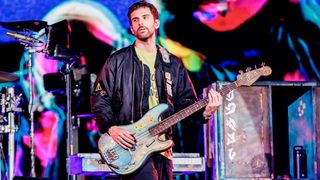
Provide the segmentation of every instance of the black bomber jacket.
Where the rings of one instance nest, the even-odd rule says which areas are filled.
[[[91,109],[97,121],[99,131],[102,133],[108,132],[109,128],[114,125],[126,125],[137,121],[149,110],[148,99],[150,88],[150,75],[149,68],[140,61],[134,49],[134,44],[110,54],[112,55],[107,59],[96,80],[90,96],[91,104]],[[195,102],[197,98],[193,85],[181,60],[177,57],[171,54],[162,47],[157,46],[157,53],[155,65],[155,76],[159,98],[159,103],[165,103],[169,105],[169,110],[162,116],[169,116]]]

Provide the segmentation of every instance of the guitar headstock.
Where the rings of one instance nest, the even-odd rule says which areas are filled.
[[[239,71],[240,73],[237,77],[237,85],[239,86],[244,85],[249,86],[251,85],[256,81],[262,76],[268,76],[272,73],[272,69],[268,66],[264,66],[264,64],[263,63],[261,68],[256,68],[253,70],[250,69],[252,68],[247,68],[246,72],[244,73],[243,71]]]

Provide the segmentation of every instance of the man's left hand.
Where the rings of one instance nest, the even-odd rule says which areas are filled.
[[[219,108],[222,103],[222,97],[220,93],[211,88],[210,89],[208,93],[208,97],[209,101],[203,113],[204,116],[207,117],[211,117],[215,111]]]

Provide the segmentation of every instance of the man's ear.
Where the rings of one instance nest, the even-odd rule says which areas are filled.
[[[134,32],[132,26],[130,26],[131,33],[134,34]]]
[[[155,20],[155,25],[156,29],[158,29],[160,25],[160,20],[158,19]]]

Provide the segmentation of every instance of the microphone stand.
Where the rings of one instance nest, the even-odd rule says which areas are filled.
[[[31,163],[31,167],[30,176],[32,177],[36,177],[35,168],[35,160],[34,141],[34,123],[33,104],[33,82],[32,84],[33,72],[32,68],[33,66],[33,61],[32,63],[33,57],[35,52],[44,52],[44,48],[43,50],[36,50],[34,44],[39,43],[44,43],[41,41],[39,41],[30,37],[24,39],[20,39],[21,41],[20,43],[25,46],[25,48],[28,52],[28,60],[27,60],[29,87],[29,100],[28,109],[30,124],[30,147]]]
[[[19,42],[26,47],[24,48],[28,51],[28,55],[27,64],[28,70],[29,96],[28,111],[30,123],[30,145],[31,151],[30,149],[31,161],[31,167],[30,176],[32,177],[36,177],[35,168],[35,160],[34,141],[34,123],[33,104],[33,85],[32,81],[33,75],[33,69],[32,71],[33,64],[32,59],[33,61],[33,56],[35,52],[43,52],[43,50],[39,50],[41,51],[35,49],[32,43],[24,41]]]
[[[26,45],[25,47],[28,51],[28,58],[27,63],[28,71],[29,89],[29,100],[28,109],[30,124],[30,145],[31,151],[30,149],[31,161],[31,170],[30,175],[31,177],[35,177],[35,164],[34,145],[34,124],[33,105],[33,93],[32,76],[33,78],[32,71],[32,63],[33,55],[36,51],[32,47],[25,43],[22,44]]]
[[[35,168],[35,162],[34,141],[34,124],[33,103],[33,85],[32,76],[33,78],[32,71],[32,62],[33,56],[35,52],[43,52],[44,49],[40,50],[37,50],[33,47],[38,47],[34,44],[43,44],[43,42],[35,38],[16,33],[11,33],[9,32],[6,34],[20,41],[20,44],[24,45],[25,49],[28,51],[28,55],[27,64],[28,70],[29,90],[29,100],[28,109],[30,124],[30,145],[31,151],[30,149],[31,159],[31,169],[30,176],[32,177],[36,177]]]
[[[31,151],[30,149],[31,159],[31,169],[30,176],[32,177],[36,177],[35,169],[34,142],[34,125],[33,104],[33,85],[32,76],[33,78],[32,71],[32,62],[33,56],[35,52],[43,52],[43,50],[37,50],[34,48],[36,43],[44,44],[43,43],[43,42],[34,38],[20,34],[14,33],[9,33],[8,31],[7,35],[8,35],[20,41],[20,42],[28,52],[28,56],[27,63],[28,71],[29,91],[29,100],[28,109],[30,124],[30,145]]]

